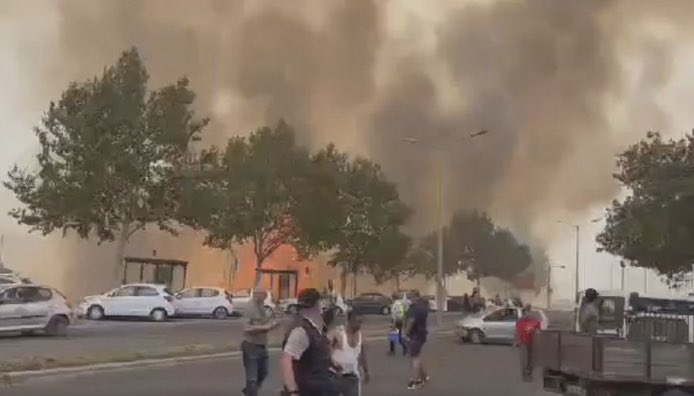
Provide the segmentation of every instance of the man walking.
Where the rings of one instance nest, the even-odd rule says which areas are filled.
[[[244,330],[244,340],[242,344],[242,348],[243,363],[246,375],[246,383],[243,393],[247,396],[257,396],[260,388],[268,373],[268,353],[267,349],[268,333],[279,325],[278,323],[272,320],[271,316],[267,313],[264,307],[264,302],[267,296],[267,292],[263,289],[257,288],[253,290],[252,302],[248,308],[246,324]]]
[[[414,289],[411,293],[412,297],[412,301],[408,309],[406,316],[405,332],[406,342],[409,354],[412,360],[412,366],[413,374],[412,378],[408,384],[408,389],[419,389],[430,379],[425,369],[421,360],[421,354],[423,346],[426,342],[428,333],[427,324],[429,308],[429,304],[427,300],[421,298],[420,292]]]
[[[532,308],[530,305],[526,305],[523,309],[523,315],[516,323],[516,344],[519,349],[519,353],[521,368],[521,373],[522,377],[525,382],[532,382],[533,363],[532,348],[532,344],[534,333],[540,330],[542,325],[541,320],[532,315]]]
[[[336,371],[331,358],[331,350],[329,341],[324,332],[324,326],[320,301],[322,296],[317,289],[305,289],[298,294],[299,314],[286,333],[280,358],[280,362],[284,386],[284,395],[312,396],[338,396]]]

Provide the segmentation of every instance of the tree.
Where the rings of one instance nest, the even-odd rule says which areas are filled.
[[[328,220],[340,217],[330,212],[339,210],[333,181],[326,172],[316,167],[307,150],[296,144],[294,132],[286,123],[280,121],[274,128],[268,127],[259,128],[247,138],[237,137],[230,139],[224,151],[214,148],[203,155],[199,177],[194,179],[192,191],[187,191],[182,219],[185,223],[206,232],[206,244],[215,248],[229,249],[233,243],[252,243],[256,261],[255,285],[260,283],[263,264],[281,245],[292,245],[303,256],[309,256],[330,246],[334,227]]]
[[[185,160],[190,140],[202,131],[209,120],[196,118],[191,108],[195,95],[188,87],[189,82],[185,77],[154,92],[147,92],[148,75],[135,47],[123,53],[115,65],[108,67],[100,77],[81,83],[71,83],[58,102],[51,102],[40,126],[34,130],[41,147],[36,171],[24,170],[15,165],[10,171],[4,186],[14,192],[23,207],[14,209],[9,214],[19,222],[46,235],[56,230],[75,230],[81,238],[96,238],[98,242],[118,240],[114,282],[118,281],[127,241],[138,231],[151,224],[175,234],[174,221],[176,209],[176,170]]]
[[[446,277],[466,270],[469,279],[479,281],[481,277],[493,276],[509,282],[530,265],[532,258],[528,247],[518,242],[511,231],[494,225],[491,219],[486,213],[474,211],[472,212],[459,212],[454,215],[448,227],[444,228],[444,245],[443,270]],[[430,277],[436,274],[436,253],[438,236],[435,232],[423,238],[418,248],[410,256],[414,263],[417,270]]]
[[[376,279],[382,281],[395,275],[394,269],[403,261],[409,245],[409,238],[400,232],[400,228],[409,218],[410,210],[400,199],[396,185],[388,181],[379,165],[365,158],[356,158],[352,161],[344,154],[340,153],[331,145],[314,157],[315,163],[322,164],[321,169],[330,169],[338,187],[337,199],[340,210],[332,211],[339,217],[333,217],[330,223],[337,231],[332,240],[335,250],[329,264],[341,267],[341,293],[345,293],[347,274],[355,275],[362,269],[369,271]]]
[[[674,283],[680,282],[691,269],[694,262],[694,214],[694,136],[690,134],[682,139],[664,141],[658,133],[649,132],[644,139],[631,146],[618,157],[618,172],[613,175],[631,194],[622,201],[615,199],[606,211],[606,227],[596,238],[600,251],[605,251],[622,257],[635,266],[654,269]]]

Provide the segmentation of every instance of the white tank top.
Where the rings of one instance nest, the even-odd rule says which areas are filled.
[[[362,347],[362,340],[361,331],[358,335],[357,343],[355,347],[349,345],[347,334],[344,328],[340,328],[340,333],[342,340],[342,349],[336,348],[333,352],[332,357],[335,363],[339,364],[342,368],[342,373],[344,374],[351,373],[358,374],[358,367],[359,357]]]

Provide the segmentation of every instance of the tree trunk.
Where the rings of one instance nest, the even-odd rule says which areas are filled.
[[[121,285],[125,277],[122,272],[125,255],[125,251],[127,246],[131,226],[131,222],[126,222],[121,225],[121,230],[118,237],[116,249],[116,253],[113,277],[113,282],[115,288]]]
[[[358,272],[356,269],[356,265],[355,268],[353,271],[353,289],[352,293],[353,297],[356,297],[357,295],[357,282]]]
[[[262,275],[262,266],[264,262],[265,257],[257,257],[257,262],[256,266],[255,273],[254,287],[257,288],[261,287]]]
[[[239,265],[238,257],[236,254],[233,244],[233,242],[229,242],[229,246],[228,248],[230,252],[231,256],[230,266],[229,271],[227,282],[227,288],[231,290],[233,285],[233,281],[235,278],[236,273],[238,269],[238,263]]]
[[[346,295],[347,282],[348,276],[348,268],[347,266],[344,262],[341,266],[340,279],[340,292],[343,297]]]

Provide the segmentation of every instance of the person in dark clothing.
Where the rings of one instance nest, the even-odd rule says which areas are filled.
[[[427,324],[429,309],[429,305],[428,301],[422,298],[416,289],[412,293],[412,302],[409,308],[406,316],[405,335],[409,354],[412,359],[413,376],[408,385],[408,389],[416,389],[420,388],[430,379],[425,369],[421,360],[421,352],[427,339],[428,333]]]
[[[472,312],[472,308],[470,302],[470,298],[469,296],[466,292],[463,296],[462,303],[462,310],[463,316],[465,316]]]
[[[332,363],[330,343],[325,333],[325,326],[320,305],[321,295],[317,289],[306,289],[299,292],[298,301],[301,310],[285,334],[280,361],[281,369],[284,385],[284,395],[312,396],[338,396],[336,369]]]
[[[579,323],[581,332],[592,334],[596,334],[598,330],[599,314],[599,295],[595,289],[590,288],[585,291],[584,296],[579,313]]]

